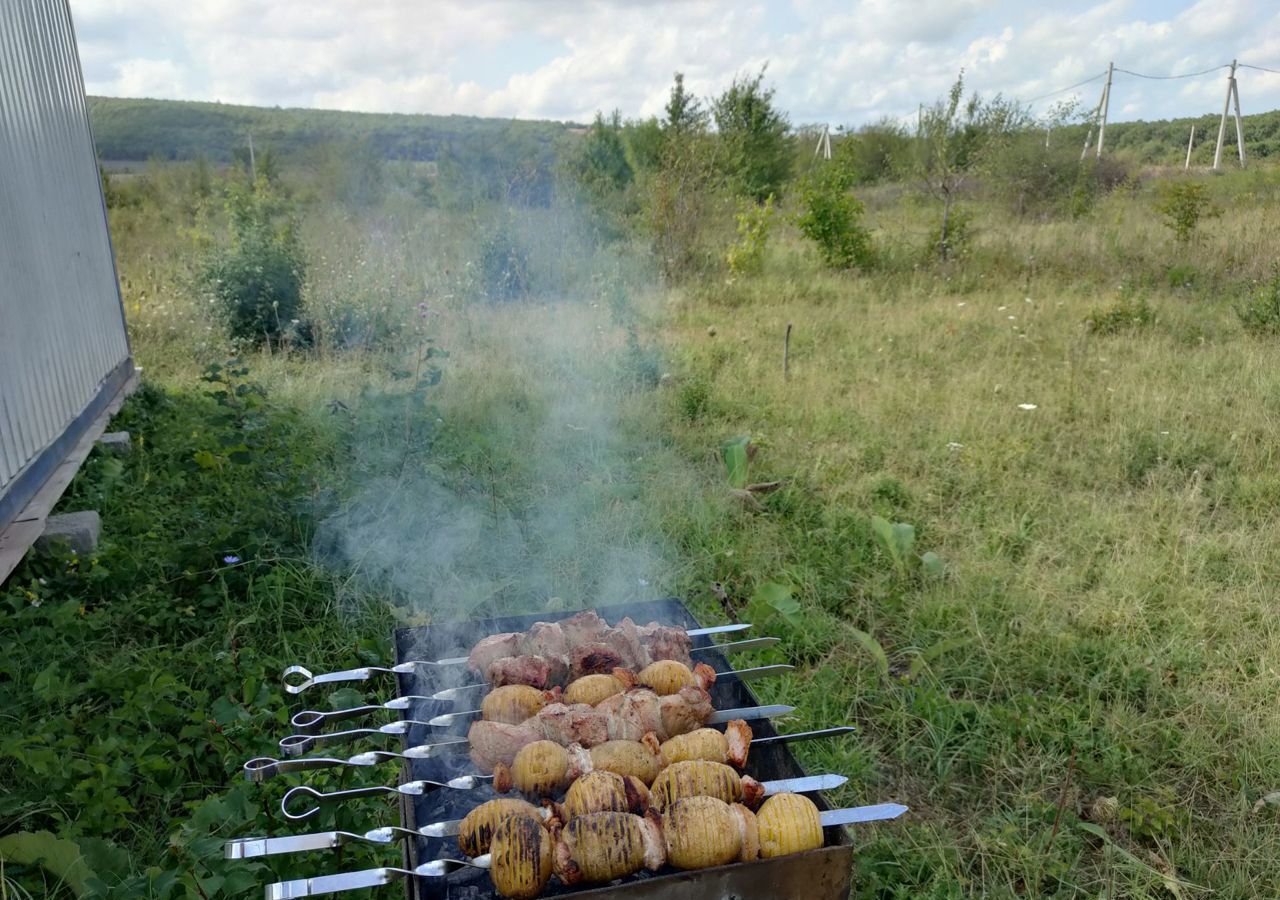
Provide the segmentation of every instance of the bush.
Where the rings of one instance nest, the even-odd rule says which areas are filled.
[[[807,177],[800,187],[800,203],[802,210],[795,222],[803,235],[816,243],[824,263],[833,268],[865,268],[871,263],[871,248],[869,231],[860,223],[864,206],[849,192],[850,180],[847,174],[824,164]]]
[[[1205,183],[1189,181],[1174,181],[1160,184],[1155,210],[1163,215],[1166,226],[1170,228],[1179,242],[1187,242],[1202,218],[1221,215],[1221,209],[1211,203]]]
[[[765,251],[774,211],[773,198],[771,194],[763,205],[749,204],[738,213],[737,220],[738,241],[731,245],[726,255],[726,263],[733,274],[753,274],[762,271]]]
[[[299,320],[304,272],[302,250],[290,207],[262,179],[255,186],[231,186],[226,204],[231,223],[231,240],[228,246],[214,253],[205,266],[203,280],[217,302],[233,339],[256,343],[264,339],[269,342],[306,332]]]
[[[480,285],[485,297],[492,301],[509,301],[527,296],[531,289],[530,261],[528,255],[518,241],[511,224],[503,220],[486,233],[481,242],[479,265]]]
[[[1256,291],[1253,296],[1236,307],[1236,312],[1246,333],[1257,337],[1270,337],[1280,335],[1280,271],[1271,280]]]
[[[670,280],[679,280],[705,268],[712,259],[707,232],[719,221],[719,207],[726,192],[718,168],[717,148],[713,136],[703,133],[681,133],[669,132],[663,146],[660,170],[645,178],[640,194],[643,203],[641,215],[644,228],[652,238],[654,253],[663,276]]]
[[[1155,312],[1144,297],[1123,296],[1112,307],[1096,309],[1090,313],[1085,322],[1086,328],[1089,332],[1104,335],[1110,335],[1151,325],[1155,319]]]

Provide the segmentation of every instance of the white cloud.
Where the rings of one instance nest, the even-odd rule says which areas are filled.
[[[674,71],[682,70],[691,89],[704,95],[720,91],[733,76],[769,64],[769,78],[793,120],[854,124],[886,114],[900,116],[944,92],[963,66],[970,87],[1028,99],[1097,74],[1112,60],[1124,68],[1157,74],[1198,70],[1238,58],[1280,69],[1280,10],[1267,0],[1185,0],[1176,4],[1110,0],[1090,4],[1046,2],[1037,9],[1013,0],[607,0],[586,4],[570,0],[274,0],[266,5],[258,0],[72,0],[89,90],[94,93],[214,99],[227,102],[588,120],[595,110],[620,109],[628,117],[660,113]],[[1124,115],[1149,118],[1206,112],[1219,104],[1224,79],[1218,74],[1182,81],[1141,80],[1120,73],[1113,88],[1113,109]],[[1280,77],[1244,69],[1240,89],[1246,109],[1280,106]],[[1092,83],[1079,91],[1090,107],[1101,85]]]

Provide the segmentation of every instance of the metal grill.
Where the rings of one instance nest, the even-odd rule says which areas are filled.
[[[823,847],[798,854],[692,871],[678,871],[666,866],[656,872],[643,870],[609,885],[568,887],[554,878],[540,896],[681,897],[734,898],[842,898],[848,895],[853,849],[844,827],[825,827]],[[404,747],[443,746],[445,751],[404,761],[398,784],[416,791],[415,782],[444,783],[476,774],[464,744],[452,746],[441,742],[465,740],[470,721],[461,720],[442,728],[422,725],[433,717],[477,705],[481,696],[456,702],[429,698],[475,679],[462,667],[413,667],[397,674],[397,698],[390,701],[399,711]],[[403,868],[409,871],[436,861],[461,858],[455,837],[422,834],[425,825],[459,819],[485,801],[498,795],[487,781],[478,786],[460,790],[443,787],[400,794],[401,826],[411,833],[403,843]],[[515,616],[399,630],[394,634],[397,663],[464,656],[479,639],[491,634],[524,631],[544,616]],[[411,900],[480,900],[499,896],[487,871],[463,865],[436,877],[406,876],[406,896]],[[745,773],[762,782],[804,777],[804,772],[783,741],[769,742],[779,734],[767,717],[750,721],[753,737]],[[694,631],[700,626],[680,601],[670,599],[600,608],[596,611],[611,624],[629,616],[634,622],[657,622]],[[363,880],[318,878],[283,883],[267,888],[268,898],[305,896],[324,891],[385,883],[399,873],[370,869]],[[709,691],[716,711],[758,707],[758,699],[744,680],[718,678]],[[279,849],[314,849],[337,844],[320,842],[305,846],[287,844],[297,838],[232,841],[227,856],[254,856]],[[692,636],[696,657],[722,673],[733,671],[730,662],[709,634]],[[245,766],[253,780],[305,765],[298,761],[254,760]],[[906,809],[892,805],[868,809],[867,820],[893,817]],[[370,675],[366,670],[315,677],[316,683]],[[830,808],[820,793],[807,793],[821,811]],[[314,733],[324,724],[303,722]]]

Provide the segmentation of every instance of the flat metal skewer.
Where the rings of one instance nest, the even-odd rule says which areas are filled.
[[[491,857],[487,854],[469,861],[452,859],[431,861],[412,869],[387,867],[294,880],[269,885],[266,890],[266,900],[286,900],[348,890],[380,886],[403,877],[442,877],[466,865],[481,868],[491,868]],[[820,812],[820,822],[825,827],[893,820],[908,812],[908,807],[895,803],[883,803],[874,805]],[[346,835],[346,839],[359,839],[364,836],[340,832],[331,832],[309,837],[331,839],[331,835]]]
[[[373,829],[363,834],[339,831],[277,837],[245,838],[227,841],[224,847],[224,856],[228,859],[240,859],[334,848],[343,843],[355,841],[385,844],[410,836],[443,837],[456,836],[459,832],[463,819],[457,819],[432,823],[415,830],[391,826]],[[765,797],[780,793],[801,793],[834,789],[848,782],[844,775],[824,774],[762,782]],[[350,794],[354,792],[335,792],[329,799],[340,794]]]
[[[314,686],[322,684],[364,681],[376,674],[409,674],[421,668],[450,668],[466,662],[466,658],[452,658],[448,660],[409,660],[389,667],[367,666],[333,672],[316,674],[302,665],[291,665],[283,671],[282,678],[286,692],[293,694],[301,693]],[[777,643],[780,639],[772,636],[703,647],[695,647],[690,650],[691,654],[717,650],[745,649]],[[748,624],[736,624],[688,631],[689,635],[701,635],[741,630],[752,626]]]
[[[462,749],[470,744],[466,737],[455,737],[412,747],[400,752],[375,750],[357,754],[345,759],[321,757],[299,757],[291,759],[279,759],[259,757],[248,760],[244,765],[245,776],[249,781],[260,782],[275,775],[320,768],[344,766],[370,766],[394,760],[412,760],[433,758],[449,751]],[[767,705],[761,706],[714,711],[703,724],[723,724],[734,719],[753,720],[787,715],[795,711],[795,707],[786,705]]]

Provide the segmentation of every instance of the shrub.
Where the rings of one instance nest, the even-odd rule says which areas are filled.
[[[530,261],[527,254],[517,240],[511,225],[505,221],[501,221],[487,232],[481,241],[479,265],[480,285],[485,297],[492,301],[508,301],[528,296],[531,286]]]
[[[1166,226],[1170,228],[1179,242],[1187,242],[1202,218],[1215,217],[1221,214],[1221,209],[1211,203],[1206,185],[1200,182],[1183,181],[1161,183],[1155,209],[1163,215]]]
[[[1085,320],[1086,329],[1093,334],[1110,335],[1151,325],[1155,320],[1155,312],[1144,297],[1122,296],[1113,306],[1093,310]]]
[[[1280,335],[1280,271],[1270,281],[1255,291],[1251,298],[1236,306],[1236,312],[1245,331],[1251,335],[1258,337],[1266,337]]]
[[[870,232],[860,223],[864,207],[849,191],[850,183],[848,175],[833,167],[822,166],[802,182],[800,193],[801,212],[795,222],[803,235],[816,243],[824,263],[833,268],[867,267],[871,260]]]
[[[771,194],[763,205],[747,204],[737,215],[738,242],[731,245],[726,255],[726,263],[733,274],[751,274],[760,272],[763,267],[764,255],[774,212],[773,198]]]
[[[772,195],[779,195],[790,174],[791,154],[788,135],[789,125],[786,115],[779,110],[774,101],[774,89],[762,86],[766,70],[762,69],[753,77],[735,77],[729,88],[712,103],[712,112],[724,153],[725,172],[739,192],[760,202]]]
[[[286,333],[298,333],[304,273],[303,255],[291,209],[285,200],[262,179],[252,186],[231,186],[226,205],[231,225],[231,240],[227,246],[213,254],[206,264],[202,278],[218,304],[233,338],[251,342],[280,340]]]

